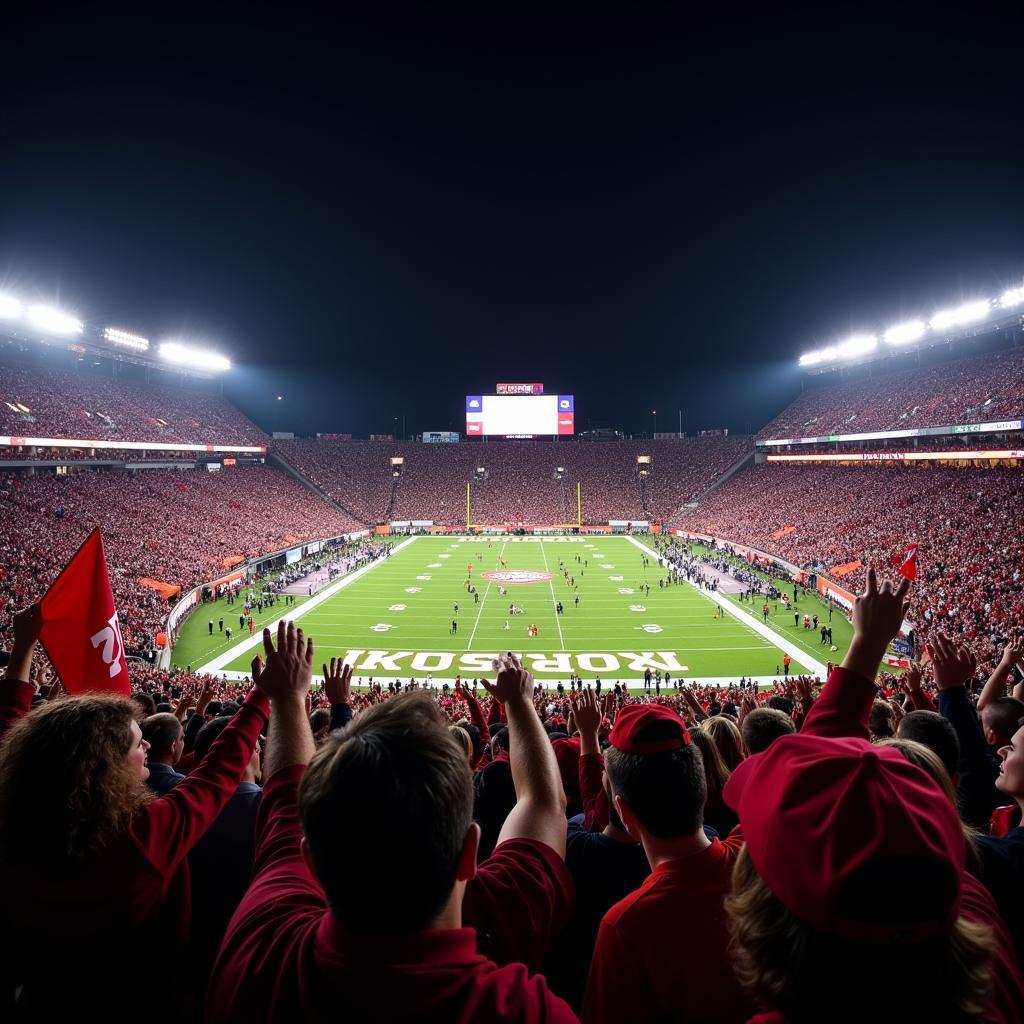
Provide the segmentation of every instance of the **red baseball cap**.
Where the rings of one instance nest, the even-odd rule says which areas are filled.
[[[691,742],[690,735],[684,722],[674,710],[667,706],[658,704],[638,704],[625,706],[618,713],[609,737],[610,744],[616,749],[625,753],[639,754],[660,753],[682,748]]]
[[[738,814],[749,857],[768,889],[795,915],[818,930],[861,943],[899,946],[920,941],[951,927],[959,912],[965,843],[957,811],[943,791],[925,771],[907,761],[895,748],[875,746],[863,740],[799,734],[781,737],[764,752],[742,761],[723,789],[725,802]],[[877,882],[899,875],[900,892],[878,891]]]

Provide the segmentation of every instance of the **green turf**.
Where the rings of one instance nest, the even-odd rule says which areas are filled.
[[[234,646],[241,639],[248,636],[248,629],[239,630],[239,618],[244,608],[244,602],[240,601],[230,605],[224,598],[199,606],[188,618],[180,630],[178,640],[173,648],[172,664],[177,667],[197,666]],[[261,630],[265,624],[275,621],[289,610],[281,600],[274,607],[265,607],[261,614],[254,607],[251,611],[255,630]],[[225,627],[231,627],[233,634],[229,642],[219,628],[219,620],[223,617]],[[293,608],[297,609],[308,597],[296,596]],[[209,623],[213,620],[214,635],[209,634]]]
[[[640,678],[646,664],[671,670],[673,678],[732,678],[775,675],[782,663],[781,649],[726,613],[716,618],[717,605],[706,595],[685,584],[659,589],[657,559],[644,571],[641,552],[627,537],[501,538],[420,537],[300,617],[303,627],[317,642],[317,662],[336,654],[353,660],[357,676],[423,678],[429,671],[437,679],[488,673],[490,658],[501,651],[521,652],[536,678],[565,679],[571,669],[590,680],[598,673],[604,681]],[[198,668],[229,648],[218,635],[207,649],[210,606],[204,607],[184,626],[174,662]],[[497,569],[502,556],[508,568],[551,572],[553,580],[522,585],[506,584],[507,596],[500,596],[497,584],[481,580],[481,573]],[[779,631],[823,662],[829,657],[807,634],[786,628],[780,617]],[[247,673],[253,651],[240,652],[209,669]],[[481,599],[477,605],[465,589],[468,562]],[[558,565],[560,558],[577,580],[576,592],[565,583]],[[276,619],[284,611],[280,605],[264,614],[264,620]],[[507,609],[513,600],[526,614],[510,616]],[[539,626],[539,637],[526,636],[530,623]],[[555,615],[555,600],[565,603],[564,615]],[[796,656],[791,672],[808,668]],[[451,618],[458,619],[458,634],[450,635]],[[585,568],[574,561],[577,553],[589,563]],[[650,595],[639,591],[644,583],[651,584]],[[837,613],[832,628],[842,624]],[[572,603],[578,592],[580,608]]]

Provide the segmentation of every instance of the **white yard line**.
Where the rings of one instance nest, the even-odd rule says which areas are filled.
[[[466,650],[469,651],[472,645],[487,597],[493,581],[489,580],[479,607],[478,613]],[[507,542],[503,544],[498,556],[499,562],[504,555]]]
[[[264,625],[275,633],[278,622],[283,620],[296,621],[375,568],[388,560],[388,556],[384,556],[366,565],[343,577],[294,609],[290,614],[284,614]],[[210,674],[219,672],[228,664],[247,652],[262,645],[262,628],[250,637],[233,646],[223,653],[195,669],[196,672]],[[392,556],[414,542],[419,538],[414,536],[396,545],[392,550]]]
[[[560,616],[557,609],[557,602],[553,587],[553,582],[549,579],[549,586],[551,593],[553,603],[553,607],[560,644],[560,650],[565,651],[564,642],[560,622]],[[546,545],[542,544],[541,549],[544,560],[545,567],[545,571],[550,575],[548,563],[546,556]]]
[[[705,591],[684,577],[680,577],[686,583],[718,605],[732,616],[806,667],[814,674],[823,678],[827,676],[827,666],[813,658],[803,649],[735,605],[716,591]],[[659,557],[656,551],[630,536],[626,538],[635,546],[654,559]]]
[[[407,683],[414,673],[398,676],[379,675],[375,672],[362,672],[353,678],[353,686],[364,686],[371,674],[375,683],[397,682],[403,684]],[[725,687],[735,686],[737,681],[735,676],[712,677],[699,677],[687,675],[684,682],[687,687],[693,686],[718,685]],[[609,676],[603,680],[603,692],[610,691],[616,682],[642,692],[644,684],[643,677]],[[747,676],[747,680],[766,687],[772,687],[776,682],[785,680],[783,676],[769,675]],[[551,690],[556,688],[558,681],[568,683],[567,679],[538,675],[535,681]],[[220,674],[232,681],[241,681],[250,677],[248,673],[236,670],[229,670]],[[454,676],[439,676],[435,674],[433,684],[437,689],[445,682],[454,681]],[[662,695],[674,692],[673,687],[666,688],[662,685]],[[314,673],[313,680],[317,683],[322,683],[322,676]],[[422,684],[426,674],[422,673],[416,677]],[[468,672],[462,671],[462,675],[465,679]],[[654,694],[653,683],[649,693]]]

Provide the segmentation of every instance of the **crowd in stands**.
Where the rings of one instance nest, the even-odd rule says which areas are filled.
[[[94,527],[102,527],[106,555],[126,649],[139,652],[150,646],[167,615],[167,603],[137,581],[142,576],[185,589],[223,574],[226,558],[249,557],[281,549],[298,542],[341,534],[360,528],[358,523],[324,502],[286,474],[266,465],[228,467],[215,474],[200,470],[149,470],[133,475],[96,470],[67,474],[0,474],[0,646],[8,640],[12,611],[46,589]]]
[[[1024,796],[1024,643],[1008,643],[988,680],[978,673],[975,650],[934,634],[930,663],[897,679],[877,674],[882,656],[918,594],[905,580],[896,589],[871,574],[853,612],[854,642],[826,682],[801,676],[772,688],[692,686],[640,697],[579,687],[557,694],[537,686],[513,656],[496,660],[493,675],[439,690],[394,686],[353,693],[351,670],[283,622],[244,683],[152,672],[136,677],[133,697],[73,692],[31,668],[40,621],[34,606],[19,612],[0,698],[0,1004],[11,1019],[52,1020],[69,1014],[174,1021],[402,1020],[406,1021],[693,1022],[1018,1021],[1024,1018],[1024,830],[1020,825]],[[159,999],[153,999],[153,974],[135,961],[164,965]],[[312,672],[322,658],[323,686],[311,691]],[[74,692],[94,681],[64,680]]]
[[[1005,640],[1019,631],[1024,620],[1024,597],[1021,589],[1023,541],[1018,511],[1022,483],[1019,471],[960,468],[927,470],[886,465],[858,468],[787,466],[765,463],[742,470],[677,521],[681,527],[750,546],[828,575],[833,569],[861,561],[862,566],[833,579],[848,590],[856,590],[863,585],[867,565],[887,566],[907,542],[919,543],[920,596],[914,610],[915,624],[924,640],[937,627],[971,644],[985,667],[992,664]]]
[[[711,436],[676,440],[597,442],[488,441],[484,443],[442,444],[369,442],[275,441],[272,449],[332,498],[366,523],[420,519],[448,525],[465,524],[467,482],[471,484],[472,521],[481,525],[570,523],[575,521],[577,484],[581,486],[583,522],[604,523],[611,519],[661,521],[704,492],[741,459],[750,447],[750,439],[740,436]],[[637,456],[651,455],[650,475],[642,479],[638,473]],[[399,477],[394,479],[391,458],[404,458]]]
[[[773,439],[893,430],[981,422],[991,422],[1024,417],[1024,348],[1010,351],[892,372],[884,367],[877,376],[820,387],[811,386],[758,434],[758,438]]]
[[[9,435],[141,442],[256,445],[267,443],[263,432],[223,398],[208,391],[155,385],[100,376],[93,373],[48,369],[44,372],[17,366],[0,366],[0,434]]]

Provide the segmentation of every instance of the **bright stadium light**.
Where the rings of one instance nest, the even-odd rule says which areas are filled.
[[[161,343],[159,350],[160,356],[170,362],[195,368],[216,371],[225,371],[231,368],[231,361],[218,353],[201,350],[173,341]]]
[[[82,321],[56,308],[36,304],[29,308],[29,321],[32,326],[45,333],[60,335],[76,335],[81,333],[83,329]]]
[[[893,326],[886,330],[883,336],[886,343],[892,345],[904,344],[918,340],[926,331],[926,326],[923,321],[915,320]]]
[[[0,318],[7,319],[17,319],[21,317],[23,309],[22,304],[15,296],[8,294],[0,293]]]
[[[1019,305],[1024,304],[1024,286],[1005,291],[1000,299],[1000,303],[1003,308],[1011,308]]]
[[[150,343],[148,339],[116,328],[106,328],[104,331],[104,337],[107,341],[120,346],[133,349],[137,351],[144,351],[148,350]]]
[[[940,330],[956,325],[972,323],[985,319],[991,311],[991,304],[986,300],[979,300],[966,303],[954,309],[945,310],[935,314],[931,319],[930,328]]]
[[[841,358],[852,358],[872,351],[877,348],[877,339],[875,335],[861,335],[851,337],[837,346],[836,351]]]
[[[800,366],[815,365],[823,360],[820,351],[813,351],[801,355],[799,362]]]

